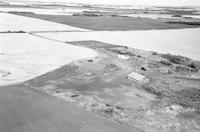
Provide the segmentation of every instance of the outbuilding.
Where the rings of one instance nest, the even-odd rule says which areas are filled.
[[[151,80],[150,79],[141,74],[135,72],[131,72],[133,73],[128,74],[128,79],[134,81],[136,81],[140,83],[147,83]]]
[[[129,56],[128,55],[118,54],[118,58],[123,59],[129,59]]]

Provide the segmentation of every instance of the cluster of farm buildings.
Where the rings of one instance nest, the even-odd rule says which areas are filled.
[[[101,64],[94,62],[90,62],[86,61],[82,63],[79,66],[79,70],[83,72],[83,73],[87,73],[94,74],[98,76],[102,76],[103,74],[107,72],[107,65],[105,64]],[[132,81],[136,81],[142,83],[148,83],[150,80],[146,77],[143,75],[136,72],[131,72],[131,73],[127,75],[127,78]]]

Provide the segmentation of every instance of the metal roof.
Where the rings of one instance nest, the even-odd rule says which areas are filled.
[[[146,79],[147,78],[143,75],[135,72],[131,72],[133,73],[128,74],[128,77],[130,77],[138,81],[142,81]]]
[[[103,70],[105,70],[103,69],[107,66],[103,64],[100,64],[92,62],[84,62],[79,66],[82,68],[91,69],[89,70],[99,71],[99,72]]]

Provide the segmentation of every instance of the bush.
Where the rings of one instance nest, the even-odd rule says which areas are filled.
[[[146,71],[148,70],[144,67],[141,67],[141,70]]]
[[[187,63],[188,65],[188,63],[190,60],[190,59],[185,57],[173,55],[167,54],[163,55],[163,57],[167,59],[169,61],[176,64],[183,64]]]
[[[111,17],[119,17],[119,15],[117,14],[112,14]]]
[[[178,72],[193,72],[195,70],[189,67],[178,65],[180,66],[176,66],[175,70]]]
[[[183,65],[176,68],[178,69],[187,70],[189,69],[189,72],[192,68],[192,71],[199,71],[200,67],[200,62],[196,61],[193,61],[192,59],[185,57],[184,57],[177,55],[164,54],[162,55],[161,56],[166,59],[170,62],[176,64]],[[167,65],[169,64],[170,65],[168,62],[164,61],[160,62]]]
[[[155,52],[152,52],[152,55],[157,55],[159,53]]]
[[[191,63],[187,66],[195,70],[196,71],[198,71],[200,69],[200,65],[194,62]]]
[[[164,65],[168,66],[172,65],[172,63],[168,61],[161,60],[160,63]]]
[[[174,15],[171,16],[173,17],[182,17],[182,15],[176,14]]]

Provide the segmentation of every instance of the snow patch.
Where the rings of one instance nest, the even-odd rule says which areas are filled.
[[[189,57],[198,60],[200,60],[200,51],[199,53],[200,46],[199,41],[200,43],[200,38],[199,36],[200,32],[200,28],[194,28],[192,29],[184,29],[162,30],[156,30],[134,31],[103,31],[81,32],[74,32],[66,33],[68,32],[58,33],[40,33],[36,34],[39,35],[58,40],[66,42],[67,41],[78,41],[91,40],[114,44],[118,45],[127,46],[138,49],[152,51],[156,51],[162,53],[169,53],[177,55],[181,55]]]
[[[5,13],[0,13],[0,32],[15,31],[23,31],[27,32],[40,31],[72,31],[70,30],[79,31],[88,31],[87,29],[83,29],[70,26],[62,24],[51,22],[39,19],[26,17],[22,16]]]

